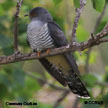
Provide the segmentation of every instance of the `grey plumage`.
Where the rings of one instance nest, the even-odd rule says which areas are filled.
[[[37,20],[32,20],[30,24],[28,26],[27,33],[27,37],[29,42],[32,49],[37,51],[41,51],[49,48],[53,48],[54,46],[53,40],[50,35],[49,32],[48,28],[47,23],[42,22]]]
[[[27,39],[29,43],[31,48],[36,51],[43,51],[49,48],[55,48],[63,46],[68,45],[68,43],[65,37],[63,32],[59,26],[54,22],[51,16],[47,10],[43,8],[39,7],[32,9],[29,14],[30,19],[31,21],[29,25],[28,24],[27,35]],[[58,81],[63,85],[65,86],[68,85],[71,90],[74,94],[76,94],[80,97],[89,98],[90,96],[82,81],[80,79],[79,71],[76,63],[74,58],[71,53],[67,53],[63,54],[49,57],[46,57],[39,60],[42,64],[54,78]]]

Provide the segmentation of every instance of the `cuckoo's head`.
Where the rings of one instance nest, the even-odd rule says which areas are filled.
[[[34,19],[35,20],[36,19],[48,22],[48,21],[52,21],[52,17],[49,12],[45,9],[41,7],[35,7],[37,8],[33,8],[29,13],[29,15],[25,15],[25,16],[29,16],[31,21],[32,20]]]

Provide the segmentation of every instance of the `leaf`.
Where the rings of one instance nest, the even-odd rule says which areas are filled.
[[[104,18],[104,20],[99,23],[101,24],[99,24],[97,29],[96,32],[97,33],[98,33],[103,30],[103,29],[107,23],[108,22],[108,18]]]
[[[75,7],[78,8],[80,7],[80,3],[79,0],[73,0]]]
[[[100,12],[103,10],[105,4],[105,0],[92,0],[93,8]]]
[[[63,0],[53,0],[53,3],[56,5],[60,4],[62,1]]]

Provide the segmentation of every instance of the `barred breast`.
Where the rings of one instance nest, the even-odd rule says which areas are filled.
[[[27,32],[27,37],[28,41],[30,44],[30,46],[33,50],[40,51],[50,48],[53,48],[54,47],[54,43],[52,37],[50,36],[50,32],[49,32],[47,23],[44,23],[44,24],[40,21],[41,22],[37,21],[33,21],[28,25]]]

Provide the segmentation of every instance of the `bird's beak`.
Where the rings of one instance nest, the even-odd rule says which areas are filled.
[[[24,17],[29,16],[29,14],[25,14]]]

